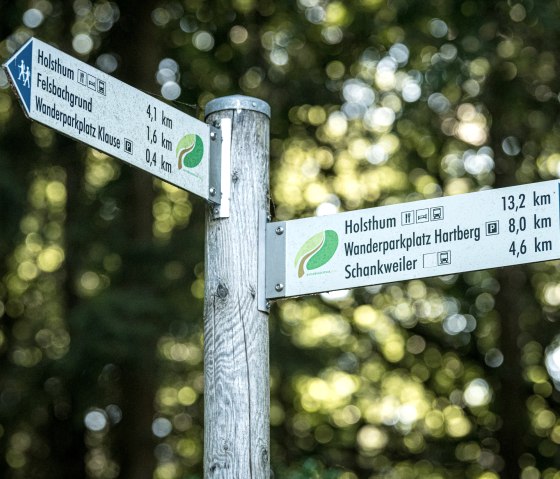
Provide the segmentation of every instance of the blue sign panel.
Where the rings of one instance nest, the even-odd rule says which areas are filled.
[[[12,83],[18,91],[20,98],[24,105],[27,114],[29,115],[31,108],[31,82],[33,70],[32,57],[33,43],[31,38],[7,63],[6,66],[11,76]]]

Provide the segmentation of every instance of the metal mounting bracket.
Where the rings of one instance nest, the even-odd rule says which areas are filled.
[[[286,246],[286,222],[266,223],[265,245],[266,253],[266,259],[265,296],[267,300],[276,299],[285,297],[286,272],[285,268]]]
[[[210,174],[210,185],[211,193],[214,192],[210,200],[214,203],[213,210],[213,219],[226,218],[230,217],[231,179],[231,145],[232,123],[231,118],[222,118],[217,126],[211,126],[211,136],[212,140]],[[216,197],[216,201],[212,201],[212,197]]]

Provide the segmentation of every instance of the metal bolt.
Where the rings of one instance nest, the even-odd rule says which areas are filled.
[[[284,228],[280,226],[278,227],[277,227],[275,231],[277,235],[282,235],[284,232]]]
[[[215,207],[213,211],[215,216],[219,215],[220,211],[218,207]]]
[[[217,136],[215,132],[211,132],[210,135],[211,140],[215,140]]]
[[[277,292],[281,292],[284,288],[284,285],[281,283],[279,283],[275,285],[275,289]]]
[[[271,307],[271,303],[270,301],[266,301],[265,307],[267,308],[265,309],[270,309]]]
[[[216,194],[216,188],[212,187],[210,187],[209,192],[211,196],[215,196]]]

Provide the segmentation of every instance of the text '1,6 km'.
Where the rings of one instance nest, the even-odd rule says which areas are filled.
[[[4,66],[26,114],[32,119],[121,160],[146,171],[170,183],[215,203],[220,203],[220,188],[219,167],[211,164],[211,154],[214,162],[219,162],[220,146],[213,146],[220,141],[220,131],[139,90],[128,85],[78,60],[35,38],[31,38]]]
[[[554,180],[545,182],[363,210],[333,215],[267,224],[266,295],[268,299],[310,294],[404,280],[449,274],[560,258],[560,181]]]

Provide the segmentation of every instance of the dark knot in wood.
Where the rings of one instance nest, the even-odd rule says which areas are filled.
[[[268,451],[266,447],[263,447],[261,450],[261,461],[264,467],[265,466],[267,465],[269,460],[269,456]]]
[[[219,283],[217,289],[217,294],[218,298],[223,299],[224,299],[228,296],[229,292],[228,288],[222,283]]]

